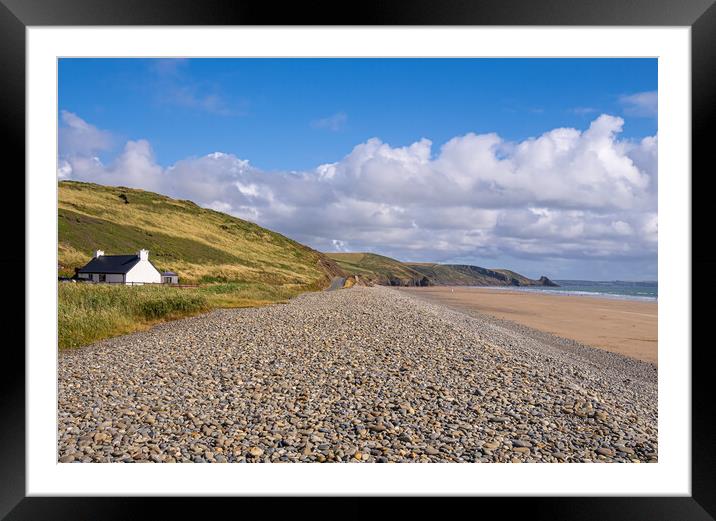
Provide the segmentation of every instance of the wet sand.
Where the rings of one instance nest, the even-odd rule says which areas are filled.
[[[481,312],[595,347],[648,362],[657,363],[657,326],[658,304],[654,302],[632,301],[593,297],[549,295],[497,289],[454,287],[430,287],[426,288],[400,288],[430,301],[462,310]]]

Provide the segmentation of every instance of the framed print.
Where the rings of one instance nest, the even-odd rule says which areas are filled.
[[[7,157],[22,157],[25,228],[7,226],[14,252],[25,243],[25,270],[7,282],[25,287],[25,352],[11,351],[2,396],[3,415],[0,514],[10,519],[131,517],[145,496],[163,496],[163,504],[193,509],[181,496],[470,496],[520,507],[539,519],[712,519],[716,512],[708,353],[693,339],[714,305],[694,300],[693,277],[707,275],[714,264],[703,245],[710,221],[698,199],[708,197],[705,169],[707,131],[713,119],[715,8],[711,2],[553,3],[538,11],[517,2],[374,4],[345,19],[331,5],[270,10],[255,2],[28,2],[1,0],[2,65]],[[18,211],[7,198],[7,220],[14,223]]]

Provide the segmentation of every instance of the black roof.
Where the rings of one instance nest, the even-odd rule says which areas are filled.
[[[138,255],[103,255],[93,259],[86,265],[82,268],[78,270],[78,273],[100,273],[125,274],[135,266],[140,260]]]
[[[167,272],[162,272],[161,276],[177,276],[177,273],[170,271],[165,271]]]

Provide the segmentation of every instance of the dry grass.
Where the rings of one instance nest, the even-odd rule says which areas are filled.
[[[78,283],[58,283],[58,344],[61,349],[81,346],[103,339],[146,329],[157,323],[193,315],[217,308],[255,307],[285,302],[303,292],[321,289],[316,285],[273,285],[261,283],[229,283],[209,284],[194,288],[176,288],[168,286],[133,286]]]
[[[208,299],[196,291],[158,286],[116,286],[81,283],[59,283],[58,288],[58,348],[76,347],[102,339],[138,330],[158,321],[168,320],[199,313],[210,308]]]
[[[303,292],[322,289],[328,285],[331,271],[339,268],[322,254],[281,235],[249,222],[218,212],[202,208],[189,201],[176,200],[146,191],[76,182],[59,182],[58,219],[58,259],[60,275],[71,276],[75,269],[86,264],[96,249],[104,250],[106,254],[128,254],[143,248],[150,250],[150,260],[160,270],[177,271],[183,284],[198,284],[199,288],[185,289],[162,287],[133,287],[62,283],[59,287],[59,344],[61,348],[82,345],[101,339],[142,329],[154,323],[221,307],[251,307],[283,302]]]
[[[319,280],[329,280],[319,264],[325,257],[321,254],[286,237],[249,222],[218,212],[202,208],[189,201],[176,200],[146,191],[84,183],[63,181],[59,183],[58,217],[59,221],[59,264],[63,267],[60,274],[69,275],[89,261],[95,249],[102,249],[108,254],[128,254],[143,248],[150,250],[150,258],[158,269],[176,271],[185,283],[220,282],[257,282],[273,284],[312,284]],[[123,194],[129,203],[124,203]]]

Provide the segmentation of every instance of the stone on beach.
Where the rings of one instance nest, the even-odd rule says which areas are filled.
[[[483,315],[469,316],[385,287],[354,289],[306,294],[281,305],[249,309],[218,310],[201,316],[160,324],[147,331],[106,340],[85,348],[59,352],[58,462],[106,461],[187,462],[387,462],[632,461],[651,462],[657,459],[657,411],[656,372],[653,365],[541,335],[528,335],[525,330]]]

